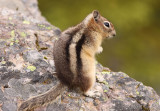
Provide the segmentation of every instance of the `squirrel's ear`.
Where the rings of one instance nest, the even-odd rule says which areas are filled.
[[[98,11],[96,10],[95,10],[91,13],[93,13],[93,16],[96,22],[100,17],[100,15]]]

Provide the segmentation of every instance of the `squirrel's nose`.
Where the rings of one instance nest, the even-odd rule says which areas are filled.
[[[114,31],[112,35],[112,36],[116,36],[116,32]]]
[[[112,36],[116,36],[116,34],[112,34]]]

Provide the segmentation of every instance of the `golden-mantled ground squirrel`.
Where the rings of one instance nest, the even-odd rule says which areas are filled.
[[[73,88],[77,87],[80,88],[84,95],[92,97],[96,95],[91,90],[91,89],[94,85],[95,81],[95,75],[96,71],[95,62],[95,54],[98,53],[102,52],[103,48],[101,46],[102,41],[106,38],[109,38],[115,36],[116,34],[113,24],[99,14],[99,12],[95,10],[84,19],[81,23],[62,32],[59,39],[54,43],[54,48],[53,53],[55,64],[57,75],[61,83],[56,86],[45,93],[38,96],[32,98],[22,103],[18,110],[19,111],[29,111],[34,108],[52,102],[62,91],[63,93],[64,86],[69,86],[67,87]]]

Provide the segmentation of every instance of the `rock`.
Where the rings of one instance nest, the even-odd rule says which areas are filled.
[[[37,63],[39,59],[40,60],[44,57],[36,50],[28,50],[30,51],[26,51],[24,54],[24,59],[25,57],[26,61],[33,63]]]
[[[56,85],[59,81],[54,74],[55,70],[54,62],[52,53],[54,41],[58,38],[61,32],[60,30],[46,21],[41,15],[37,5],[37,0],[15,0],[11,2],[11,0],[1,0],[0,5],[0,59],[0,110],[7,111],[16,111],[19,104],[23,101],[33,96],[35,96],[45,92]],[[126,74],[122,72],[114,72],[106,68],[99,64],[97,64],[96,84],[95,89],[99,90],[102,94],[100,98],[92,98],[86,97],[82,95],[75,90],[66,89],[53,103],[46,106],[35,109],[35,111],[66,111],[70,110],[77,111],[77,110],[81,111],[85,110],[90,111],[128,111],[156,111],[160,110],[160,98],[154,90],[153,88],[146,86],[130,77]]]
[[[16,111],[17,107],[16,103],[12,101],[5,101],[4,103],[3,101],[2,110],[5,111]]]

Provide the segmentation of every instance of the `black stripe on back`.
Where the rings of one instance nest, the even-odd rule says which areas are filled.
[[[71,62],[69,60],[70,56],[69,51],[69,47],[72,41],[73,36],[78,32],[78,28],[77,30],[75,30],[71,33],[66,33],[69,35],[69,39],[66,44],[65,51],[66,49],[66,58],[67,62]]]
[[[77,68],[78,74],[79,74],[82,68],[81,52],[82,46],[84,44],[86,36],[83,34],[81,38],[78,42],[76,46],[77,62]]]

